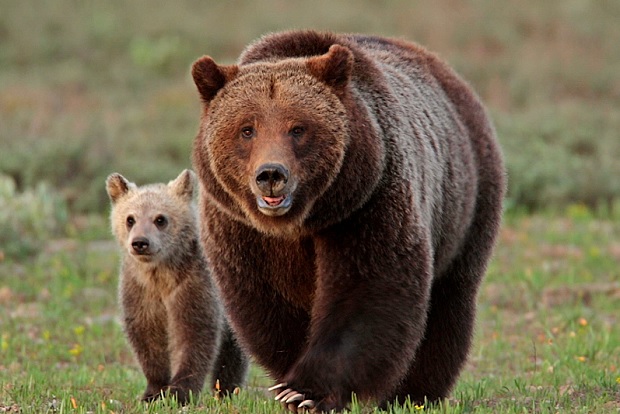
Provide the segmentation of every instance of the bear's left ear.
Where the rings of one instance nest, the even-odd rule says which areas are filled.
[[[135,184],[130,182],[124,177],[118,173],[112,173],[107,177],[106,182],[106,190],[110,199],[113,204],[120,198],[131,190],[136,188]]]
[[[353,54],[350,49],[341,45],[335,44],[331,46],[326,54],[308,59],[307,66],[311,74],[333,88],[340,91],[346,86],[350,78],[353,67],[354,59]]]
[[[173,191],[173,193],[185,200],[191,201],[194,195],[196,178],[195,174],[192,170],[186,169],[176,178],[168,183],[168,187]]]
[[[203,101],[207,104],[212,100],[220,89],[228,82],[235,78],[238,72],[238,66],[234,65],[228,66],[218,66],[210,56],[204,56],[192,64],[191,74]]]

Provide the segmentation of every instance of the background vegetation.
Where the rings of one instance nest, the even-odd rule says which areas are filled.
[[[101,184],[107,174],[115,169],[138,181],[165,180],[189,165],[189,147],[198,127],[199,100],[189,77],[189,67],[197,57],[208,53],[221,62],[233,62],[245,45],[266,32],[289,28],[310,28],[383,34],[415,40],[440,54],[473,84],[493,114],[506,155],[510,176],[510,206],[531,209],[581,202],[595,208],[612,204],[620,195],[620,140],[617,133],[620,129],[620,4],[615,0],[538,2],[533,0],[498,2],[490,0],[452,1],[282,1],[187,1],[174,2],[139,0],[130,2],[61,0],[50,2],[3,0],[0,18],[0,171],[14,179],[19,191],[45,181],[60,191],[74,212],[103,212],[108,205]]]
[[[115,170],[140,183],[169,180],[189,165],[190,146],[198,126],[199,100],[189,76],[190,64],[205,53],[226,64],[234,61],[245,45],[266,32],[292,28],[309,28],[381,34],[415,40],[439,54],[471,83],[491,110],[504,151],[510,180],[505,228],[480,299],[480,324],[471,362],[451,400],[436,412],[576,412],[617,413],[620,409],[620,334],[617,328],[620,304],[619,265],[620,132],[620,4],[617,0],[551,0],[547,1],[439,0],[246,1],[78,0],[35,1],[1,0],[0,5],[0,412],[179,412],[179,408],[164,402],[147,407],[134,402],[144,385],[116,322],[116,255],[107,226],[108,203],[103,179]],[[279,412],[263,392],[270,381],[256,368],[248,390],[223,404],[205,396],[186,413],[206,407],[217,412]],[[355,411],[372,412],[373,408],[353,406]]]

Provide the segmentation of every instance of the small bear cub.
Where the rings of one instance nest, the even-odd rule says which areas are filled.
[[[192,395],[197,396],[203,387],[207,374],[211,374],[211,388],[217,392],[229,393],[244,383],[249,362],[238,346],[225,318],[215,284],[212,279],[198,239],[198,228],[194,193],[196,179],[193,171],[185,170],[175,179],[167,184],[152,184],[139,187],[116,172],[106,179],[106,189],[112,204],[110,220],[113,233],[121,248],[121,264],[119,286],[119,301],[121,306],[124,331],[147,380],[147,386],[141,400],[151,401],[169,393],[181,404],[186,404]]]

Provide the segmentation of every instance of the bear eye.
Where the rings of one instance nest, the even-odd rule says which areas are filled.
[[[135,220],[133,216],[128,216],[126,219],[126,225],[128,229],[131,229],[135,224]]]
[[[245,139],[250,139],[254,137],[255,133],[255,129],[252,127],[243,127],[241,130],[241,137]]]
[[[299,138],[303,136],[305,132],[305,128],[302,126],[298,125],[291,128],[291,130],[289,132],[290,136],[294,138]]]
[[[157,227],[161,229],[167,225],[168,221],[163,215],[159,215],[155,218],[154,222]]]

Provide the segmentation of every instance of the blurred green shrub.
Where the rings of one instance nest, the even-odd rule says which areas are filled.
[[[0,15],[0,135],[0,173],[13,177],[18,191],[36,187],[41,180],[47,182],[66,203],[71,213],[104,213],[109,205],[103,184],[107,174],[117,170],[139,183],[168,180],[190,164],[191,141],[196,133],[200,111],[199,100],[189,74],[191,62],[206,53],[223,63],[233,62],[246,44],[266,32],[296,27],[382,34],[414,40],[438,53],[469,81],[492,111],[504,152],[509,175],[508,209],[562,209],[571,204],[583,205],[592,211],[609,210],[620,197],[620,82],[619,1],[611,0],[592,2],[533,1],[503,2],[405,1],[345,0],[341,1],[289,2],[278,0],[225,2],[184,0],[177,2],[79,2],[63,0],[33,4],[16,0],[5,0]]]
[[[42,182],[35,187],[22,192],[18,192],[14,181],[10,176],[0,175],[0,251],[5,257],[20,258],[34,254],[44,247],[45,242],[56,236],[62,235],[66,231],[68,222],[68,211],[64,200],[46,184]]]
[[[504,151],[509,178],[508,207],[522,208],[528,211],[563,208],[572,204],[583,204],[593,211],[612,213],[615,207],[614,203],[620,199],[620,141],[616,135],[620,127],[620,116],[611,116],[595,109],[587,111],[581,106],[569,106],[550,108],[528,113],[496,116],[499,137]]]
[[[184,56],[183,52],[187,49],[183,44],[180,37],[171,35],[166,35],[155,39],[139,36],[131,40],[130,45],[130,53],[132,60],[137,66],[155,71],[162,74],[167,74],[172,73],[177,66],[179,61],[183,60]]]

